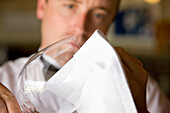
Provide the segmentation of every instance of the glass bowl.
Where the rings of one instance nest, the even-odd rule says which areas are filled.
[[[74,37],[68,37],[47,47],[32,55],[23,67],[18,78],[19,80],[17,90],[18,88],[17,95],[17,99],[19,104],[21,108],[24,113],[60,113],[61,109],[61,105],[60,107],[58,103],[65,103],[65,100],[61,98],[59,96],[52,93],[48,90],[51,87],[47,87],[46,84],[50,78],[54,76],[61,67],[68,62],[79,49],[81,45],[78,43]],[[67,107],[67,109],[71,111],[71,108]]]

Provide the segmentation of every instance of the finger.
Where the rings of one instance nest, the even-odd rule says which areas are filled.
[[[7,109],[4,101],[0,98],[0,113],[7,113]]]
[[[115,48],[121,59],[123,64],[127,66],[127,68],[131,71],[132,75],[130,76],[132,76],[137,80],[142,83],[145,83],[146,82],[148,78],[148,74],[146,70],[142,67],[143,65],[140,61],[136,59],[121,48],[119,47],[117,47]]]
[[[140,68],[142,66],[143,66],[142,62],[140,62],[140,61],[136,59],[132,56],[126,52],[126,51],[119,47],[115,47],[115,48],[121,59],[124,64],[128,67],[130,71],[137,71],[139,67]]]
[[[9,113],[21,113],[21,110],[15,97],[6,87],[1,84],[0,85],[0,97],[4,102]]]
[[[136,59],[121,48],[119,47],[117,47],[115,48],[121,59],[124,65],[126,65],[128,68],[132,73],[136,80],[138,80],[138,82],[142,83],[140,84],[146,83],[146,82],[148,78],[148,74],[146,70],[142,67],[143,65],[141,61],[140,63],[140,61]]]
[[[139,60],[133,57],[134,61],[140,65],[142,67],[143,67],[143,63]]]
[[[131,87],[131,83],[130,85],[131,81],[135,80],[134,79],[132,75],[132,72],[129,70],[127,66],[123,64],[123,67],[125,71],[127,79],[127,81],[130,87]]]
[[[128,67],[124,64],[123,63],[123,68],[126,74],[126,76],[129,76],[131,73]]]

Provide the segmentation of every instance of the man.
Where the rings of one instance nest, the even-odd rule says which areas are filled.
[[[119,0],[38,0],[37,5],[37,18],[42,21],[41,31],[42,35],[41,39],[41,44],[40,48],[44,48],[49,45],[55,42],[70,36],[74,35],[80,43],[84,43],[96,29],[100,29],[102,31],[106,34],[109,27],[115,17],[118,8]],[[156,90],[158,96],[153,96],[152,99],[155,101],[151,101],[151,98],[152,94],[149,94],[148,98],[148,102],[150,102],[146,104],[146,92],[148,77],[148,73],[144,70],[141,62],[130,55],[121,48],[117,47],[116,49],[123,63],[124,69],[125,69],[129,84],[133,97],[136,107],[139,113],[146,113],[150,112],[157,113],[164,113],[168,112],[165,108],[168,106],[168,102],[164,96],[160,93],[160,89]],[[26,62],[27,58],[17,59],[15,62],[9,62],[3,65],[0,69],[0,79],[2,83],[0,86],[0,113],[7,113],[5,112],[13,113],[17,113],[21,112],[18,105],[15,97],[16,91],[17,78],[19,74],[21,68],[25,62]],[[153,92],[157,86],[154,85]],[[9,87],[10,91],[7,89]],[[147,109],[147,104],[149,105]],[[151,84],[150,81],[148,84]],[[162,98],[160,101],[160,97]],[[150,91],[147,92],[150,93]]]

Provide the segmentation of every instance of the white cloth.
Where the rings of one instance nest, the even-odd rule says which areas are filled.
[[[45,87],[50,87],[49,91],[54,95],[58,95],[67,101],[63,103],[59,103],[60,109],[56,109],[57,113],[72,113],[75,109],[79,113],[137,113],[135,105],[126,80],[124,72],[121,66],[120,61],[117,54],[113,48],[103,37],[104,35],[97,29],[93,34],[79,50],[70,61],[66,64],[46,83]],[[65,111],[65,106],[69,104],[67,103],[71,103],[69,107],[73,109],[69,111]],[[47,111],[50,111],[52,109],[47,107]],[[48,105],[50,105],[50,101],[49,103]]]
[[[170,113],[170,106],[169,101],[162,92],[157,84],[153,79],[149,78],[147,86],[147,102],[148,108],[150,113]],[[29,58],[21,58],[14,61],[10,61],[6,63],[2,66],[0,68],[0,82],[6,86],[8,88],[16,95],[17,87],[17,80],[22,67],[24,64],[28,59]]]

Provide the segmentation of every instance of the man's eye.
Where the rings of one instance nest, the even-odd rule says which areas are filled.
[[[68,5],[64,5],[69,9],[75,8],[74,7],[74,5],[70,4],[66,4]]]
[[[98,13],[94,15],[98,18],[102,18],[103,16],[104,15]]]

